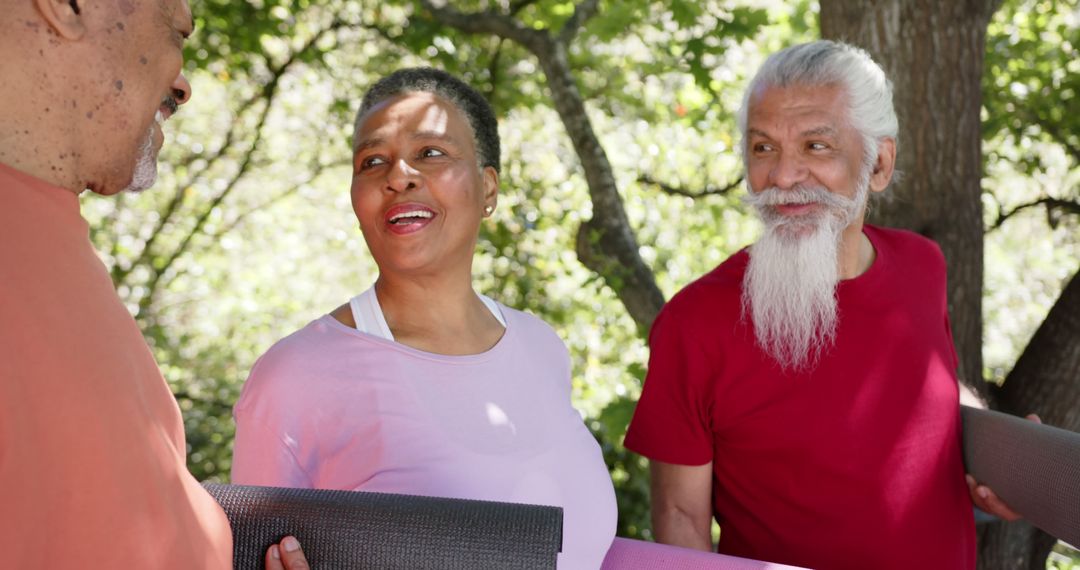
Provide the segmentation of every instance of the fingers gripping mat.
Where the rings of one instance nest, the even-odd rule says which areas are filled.
[[[981,483],[986,484],[1006,503],[1030,522],[1053,536],[1074,545],[1080,545],[1080,434],[997,412],[962,406],[964,459],[967,470]]]

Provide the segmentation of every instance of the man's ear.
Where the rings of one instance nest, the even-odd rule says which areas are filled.
[[[878,143],[878,155],[875,161],[869,183],[870,190],[876,192],[881,192],[885,190],[892,178],[895,166],[896,150],[895,140],[889,138],[885,138]]]
[[[38,11],[51,28],[59,37],[69,40],[79,40],[85,35],[86,30],[80,2],[85,2],[85,0],[33,0]]]

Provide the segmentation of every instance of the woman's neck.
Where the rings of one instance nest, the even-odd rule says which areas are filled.
[[[387,323],[396,341],[411,347],[438,354],[461,355],[481,353],[493,347],[502,336],[504,329],[475,293],[469,279],[403,279],[381,274],[375,284],[375,293]]]

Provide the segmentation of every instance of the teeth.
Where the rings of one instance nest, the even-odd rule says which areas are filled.
[[[423,210],[418,210],[416,211],[412,211],[396,214],[389,219],[390,223],[395,223],[403,218],[432,218],[433,214],[429,211]]]

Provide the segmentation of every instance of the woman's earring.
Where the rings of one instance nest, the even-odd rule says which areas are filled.
[[[489,216],[493,213],[494,209],[494,206],[488,205],[486,206],[485,206],[483,211],[485,216]]]

